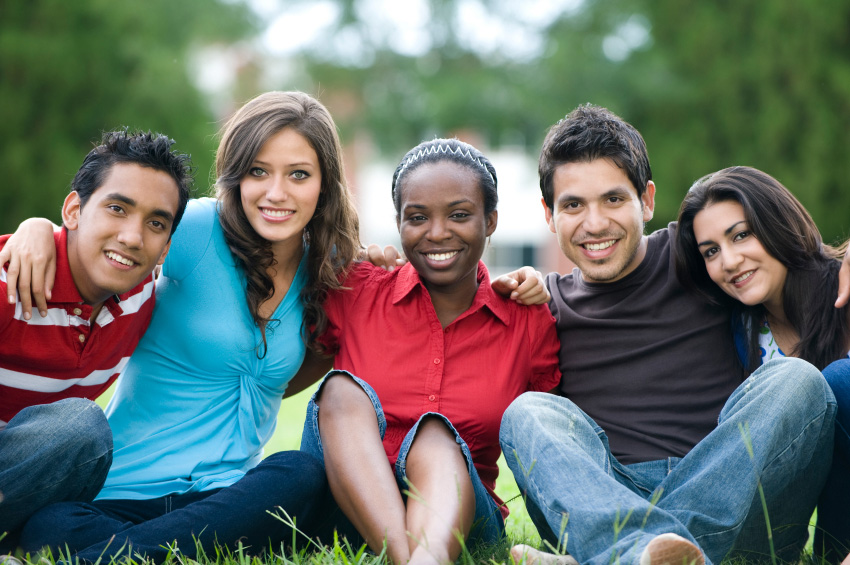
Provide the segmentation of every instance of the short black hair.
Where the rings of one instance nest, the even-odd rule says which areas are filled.
[[[173,178],[178,188],[178,207],[171,229],[172,234],[181,220],[188,200],[193,181],[193,169],[189,155],[172,150],[174,140],[162,134],[147,132],[131,132],[126,129],[103,132],[101,143],[89,152],[71,183],[71,191],[79,194],[81,208],[85,205],[92,193],[104,184],[113,165],[120,163],[131,163],[164,172]]]
[[[588,162],[602,158],[611,159],[628,177],[636,189],[638,197],[642,196],[652,176],[646,145],[640,133],[634,127],[606,108],[588,104],[576,108],[550,129],[543,143],[538,168],[540,187],[544,201],[549,209],[554,209],[554,193],[553,178],[555,169],[562,164],[578,162]]]

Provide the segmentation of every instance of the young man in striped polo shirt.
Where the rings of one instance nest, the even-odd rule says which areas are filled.
[[[63,229],[55,232],[57,259],[54,289],[40,315],[29,316],[20,299],[6,287],[18,273],[11,266],[0,265],[0,296],[12,296],[0,304],[0,534],[10,532],[0,545],[14,548],[16,532],[33,512],[50,503],[69,500],[91,500],[100,491],[112,459],[112,436],[102,410],[92,401],[114,381],[146,329],[152,315],[154,299],[152,270],[165,259],[172,235],[184,211],[192,181],[189,157],[172,150],[173,141],[160,134],[119,132],[104,133],[102,142],[85,157],[62,208]],[[9,236],[0,237],[1,249]]]

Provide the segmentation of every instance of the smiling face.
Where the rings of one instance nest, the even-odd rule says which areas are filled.
[[[429,291],[448,292],[471,289],[473,295],[477,286],[477,266],[486,245],[486,238],[492,234],[497,225],[497,211],[485,215],[484,200],[477,174],[465,166],[448,161],[440,161],[421,165],[406,175],[400,188],[400,208],[399,229],[402,247],[407,258],[418,272]]]
[[[643,235],[644,223],[652,218],[655,188],[652,180],[648,182],[644,194],[640,197],[625,172],[606,157],[588,162],[572,162],[559,165],[553,174],[554,208],[550,210],[543,201],[547,223],[551,231],[557,235],[560,247],[565,256],[578,266],[584,279],[589,282],[614,282],[632,272],[642,261],[646,251],[646,241]]]
[[[732,297],[749,306],[763,304],[774,315],[780,316],[784,310],[782,305],[783,289],[788,269],[779,261],[768,253],[761,243],[750,230],[743,208],[737,201],[722,201],[709,204],[694,216],[693,225],[694,235],[703,258],[710,278],[725,292]]]
[[[321,171],[317,154],[305,137],[292,128],[284,128],[266,141],[252,163],[248,173],[240,182],[241,202],[245,214],[253,229],[262,237],[271,243],[276,257],[301,248],[303,231],[312,218],[317,206],[321,188]]]
[[[63,208],[63,222],[68,231],[68,256],[73,279],[82,298],[89,304],[98,305],[112,295],[127,292],[143,281],[157,265],[163,262],[170,243],[171,227],[178,208],[178,188],[172,177],[165,172],[129,163],[119,163],[112,166],[103,184],[94,191],[82,208],[77,192],[72,192],[67,196]]]

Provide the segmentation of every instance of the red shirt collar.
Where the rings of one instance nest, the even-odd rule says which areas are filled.
[[[58,232],[54,230],[54,236],[56,247],[57,261],[55,281],[50,303],[80,303],[84,302],[74,282],[69,263],[67,247],[67,229],[63,227]],[[118,303],[132,294],[135,289],[118,296],[117,302],[114,295],[105,301],[104,305],[115,317],[124,312]],[[146,284],[147,278],[140,284]],[[84,307],[90,308],[89,304]]]
[[[491,288],[488,270],[481,260],[478,264],[477,280],[479,285],[471,306],[461,317],[466,316],[485,306],[504,324],[508,324],[509,317],[505,299],[497,295]],[[397,304],[408,295],[417,287],[421,287],[422,292],[428,293],[417,271],[408,263],[401,267],[395,280],[392,298],[393,304]]]

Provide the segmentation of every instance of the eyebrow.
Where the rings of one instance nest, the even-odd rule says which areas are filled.
[[[289,163],[284,166],[287,167],[301,167],[308,166],[313,167],[317,165],[311,162],[306,161],[302,162]],[[266,167],[270,166],[272,164],[258,159],[255,159],[252,163],[252,165],[260,165]]]
[[[473,201],[468,199],[460,199],[448,203],[447,207],[453,207],[461,204],[468,203],[473,203]],[[419,209],[426,209],[429,207],[423,204],[411,203],[405,205],[404,209],[410,208]]]
[[[604,199],[613,196],[629,194],[629,190],[624,187],[616,187],[611,189],[610,189],[600,195],[600,199]],[[560,196],[556,202],[561,203],[567,201],[585,202],[585,198],[565,193]]]
[[[728,236],[739,224],[746,223],[746,220],[742,220],[737,222],[736,222],[727,228],[724,232],[724,236]],[[698,243],[698,248],[706,245],[710,245],[714,243],[711,239],[703,242]]]
[[[106,196],[106,200],[116,200],[124,203],[135,208],[137,204],[136,200],[119,193],[111,193]],[[153,209],[153,215],[159,216],[170,222],[174,220],[174,214],[166,210],[160,209]]]

